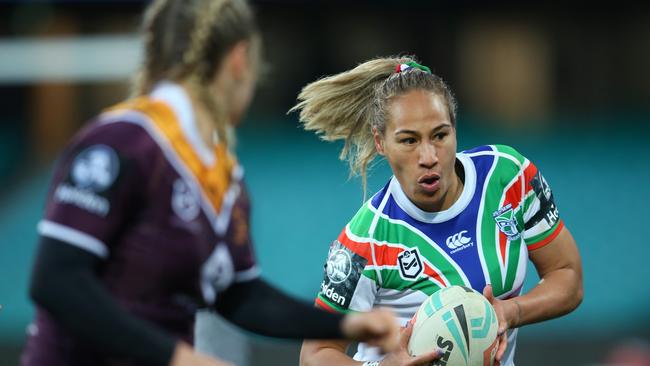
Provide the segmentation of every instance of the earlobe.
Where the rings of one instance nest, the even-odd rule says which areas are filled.
[[[373,127],[373,135],[375,147],[378,154],[384,156],[384,153],[383,140],[377,129]]]

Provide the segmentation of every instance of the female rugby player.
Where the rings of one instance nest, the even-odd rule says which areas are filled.
[[[293,338],[341,338],[365,340],[388,349],[397,347],[399,325],[387,310],[348,315],[332,315],[284,295],[259,278],[249,234],[249,202],[241,169],[232,151],[233,133],[252,97],[260,61],[260,37],[250,8],[244,0],[155,0],[144,15],[144,62],[134,87],[135,97],[104,111],[71,141],[59,159],[47,199],[44,218],[39,224],[40,246],[33,272],[30,293],[37,306],[22,359],[22,365],[226,365],[222,362],[192,351],[193,320],[197,307],[213,307],[230,321],[250,331],[269,336]]]
[[[536,166],[513,148],[501,145],[486,145],[456,153],[456,102],[447,85],[426,67],[418,64],[411,58],[379,58],[364,63],[351,70],[313,82],[303,89],[293,110],[300,110],[300,118],[306,129],[315,131],[327,140],[345,140],[341,158],[347,158],[353,171],[362,175],[365,190],[366,167],[378,153],[386,158],[394,174],[382,189],[361,207],[331,245],[321,290],[316,299],[317,306],[334,312],[365,311],[378,307],[392,308],[405,326],[425,299],[442,287],[459,284],[482,292],[494,306],[499,319],[499,336],[495,342],[497,363],[512,366],[518,327],[567,314],[578,306],[582,298],[581,260],[574,240],[558,214],[551,189]],[[353,360],[344,354],[348,341],[306,341],[302,348],[301,365],[338,365],[413,365],[424,364],[438,356],[434,352],[415,358],[409,356],[404,348],[411,327],[405,327],[401,350],[383,356],[375,349],[361,344]],[[532,261],[541,279],[538,285],[525,294],[522,289],[528,258]]]

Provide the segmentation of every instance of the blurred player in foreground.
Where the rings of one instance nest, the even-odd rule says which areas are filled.
[[[313,82],[304,88],[295,107],[306,129],[315,131],[326,140],[345,140],[342,158],[347,158],[353,171],[362,175],[365,189],[366,168],[378,153],[386,158],[394,175],[382,189],[363,205],[331,246],[321,290],[316,300],[318,306],[335,312],[366,311],[379,306],[394,309],[404,326],[425,299],[442,287],[461,285],[483,292],[494,306],[499,319],[499,336],[495,342],[497,362],[512,366],[518,327],[565,314],[576,308],[582,299],[582,269],[576,243],[560,218],[549,186],[535,165],[511,147],[499,145],[487,145],[456,153],[456,102],[446,84],[426,67],[409,58],[379,58],[362,64],[352,70]],[[361,365],[345,355],[347,341],[305,341],[301,355],[302,365]],[[384,357],[374,349],[361,344],[354,359],[366,361],[365,365],[415,365],[425,362],[425,357],[411,358],[403,348]],[[522,291],[528,258],[533,262],[541,279],[540,283],[525,295]],[[410,326],[402,334],[407,339]]]
[[[386,349],[397,348],[399,326],[391,312],[379,311],[345,316],[330,314],[284,295],[259,278],[249,235],[249,203],[240,168],[230,148],[233,143],[233,131],[250,103],[260,63],[260,39],[251,10],[244,0],[157,0],[150,5],[144,16],[145,59],[134,89],[136,97],[103,112],[71,141],[59,159],[47,199],[44,219],[39,223],[40,245],[29,292],[38,306],[22,359],[22,365],[222,365],[226,363],[192,351],[193,318],[198,307],[212,306],[228,320],[252,332],[275,337],[367,340]]]

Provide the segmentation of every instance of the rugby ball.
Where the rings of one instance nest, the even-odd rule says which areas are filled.
[[[409,353],[414,356],[440,349],[444,352],[442,357],[430,365],[443,366],[494,366],[494,357],[496,352],[498,321],[493,307],[483,295],[470,288],[458,286],[451,286],[440,290],[431,295],[419,308],[412,321],[414,325],[408,346]]]

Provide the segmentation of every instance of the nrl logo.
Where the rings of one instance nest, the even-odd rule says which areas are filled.
[[[399,254],[397,258],[399,266],[400,271],[400,275],[405,279],[410,280],[416,279],[422,272],[423,268],[418,249],[414,248],[410,250],[406,250]]]
[[[516,219],[514,215],[514,211],[511,204],[508,204],[493,213],[493,216],[500,231],[506,235],[510,240],[515,240],[520,237],[520,233],[517,227]]]

